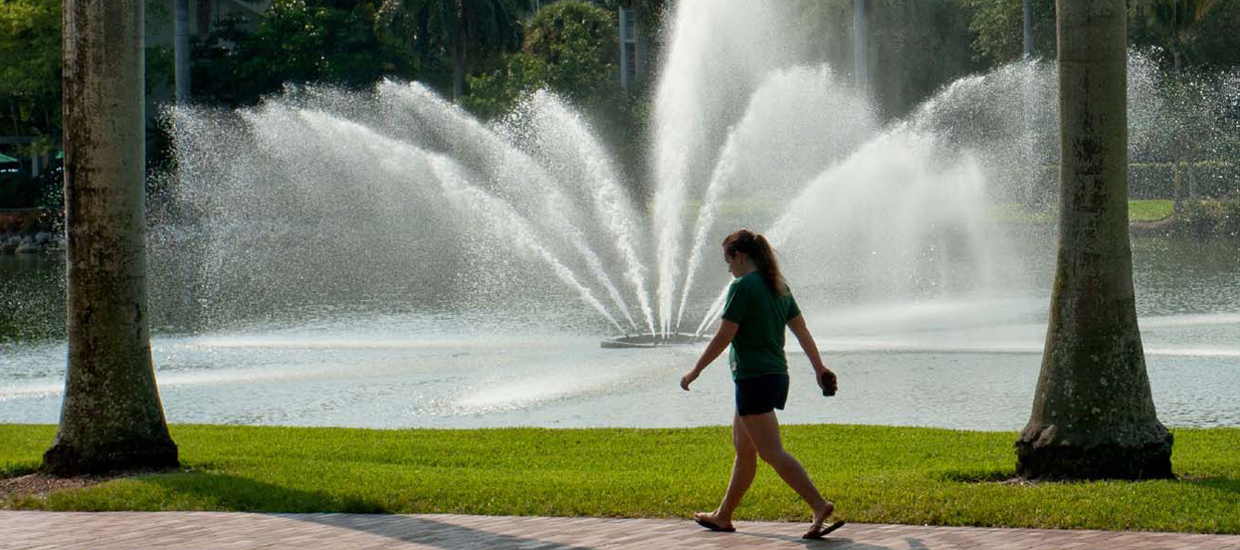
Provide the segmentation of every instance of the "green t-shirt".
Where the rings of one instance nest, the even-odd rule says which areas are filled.
[[[775,373],[787,374],[787,363],[784,351],[785,339],[785,329],[787,322],[801,314],[792,294],[778,295],[769,289],[759,273],[755,271],[733,281],[729,288],[722,318],[740,325],[731,345],[730,364],[734,381]]]

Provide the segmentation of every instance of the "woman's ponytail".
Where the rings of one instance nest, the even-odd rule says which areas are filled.
[[[751,260],[771,292],[778,295],[784,295],[790,292],[779,268],[775,252],[766,239],[761,235],[742,229],[728,236],[723,243],[726,253],[730,256],[740,253],[745,253]]]

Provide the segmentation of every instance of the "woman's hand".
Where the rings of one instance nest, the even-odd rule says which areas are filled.
[[[824,396],[830,396],[835,394],[838,388],[837,378],[834,372],[824,367],[816,368],[816,379],[820,388],[823,392]]]
[[[701,372],[700,370],[695,368],[691,370],[682,376],[680,383],[681,388],[685,391],[689,391],[690,384],[698,378]]]

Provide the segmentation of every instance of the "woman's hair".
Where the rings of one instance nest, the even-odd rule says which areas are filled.
[[[722,243],[728,256],[733,256],[738,253],[744,253],[752,260],[757,270],[772,293],[779,295],[788,294],[789,289],[779,267],[775,252],[764,237],[748,230],[742,229],[728,236]]]

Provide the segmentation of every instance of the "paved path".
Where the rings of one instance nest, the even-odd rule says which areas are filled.
[[[848,524],[823,541],[803,541],[798,538],[805,525],[773,522],[737,522],[737,534],[709,533],[687,520],[513,517],[442,515],[261,514],[195,512],[138,512],[70,513],[0,511],[0,549],[161,549],[172,548],[249,549],[253,548],[454,550],[459,549],[582,550],[595,549],[799,549],[910,550],[985,549],[989,550],[1050,549],[1178,550],[1183,549],[1240,550],[1240,537],[1189,534],[933,527],[872,524]]]

